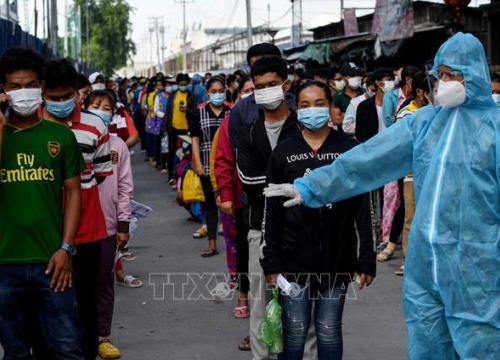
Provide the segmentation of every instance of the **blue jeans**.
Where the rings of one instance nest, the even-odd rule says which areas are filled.
[[[317,338],[318,356],[318,360],[337,360],[342,359],[343,350],[342,331],[342,317],[345,300],[346,289],[335,288],[325,289],[311,292],[309,287],[300,287],[300,291],[293,296],[282,295],[281,299],[284,346],[284,352],[277,357],[281,360],[301,360],[303,357],[306,338],[311,319],[312,305],[314,301],[315,305],[314,312],[315,329]]]
[[[80,331],[74,290],[70,289],[56,294],[50,287],[51,274],[45,276],[46,264],[31,264],[29,265],[0,265],[0,341],[4,349],[4,360],[19,359],[33,359],[30,351],[35,341],[44,343],[51,359],[56,360],[83,360],[80,344]]]

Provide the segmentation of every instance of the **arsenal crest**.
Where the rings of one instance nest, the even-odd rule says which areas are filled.
[[[57,157],[60,152],[60,144],[57,142],[53,141],[49,141],[48,144],[48,151],[51,157],[53,157],[53,158]]]

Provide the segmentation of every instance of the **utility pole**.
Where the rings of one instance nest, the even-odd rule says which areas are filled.
[[[344,0],[340,0],[340,20],[343,20],[344,16]]]
[[[186,73],[187,71],[187,37],[186,16],[186,5],[188,2],[192,2],[195,0],[175,0],[178,2],[182,3],[183,9],[183,28],[182,32],[183,44],[183,48],[182,52],[183,58],[183,72]]]
[[[164,34],[163,17],[158,17],[154,16],[156,17],[150,17],[149,20],[150,24],[149,27],[149,31],[151,35],[151,41],[152,39],[153,32],[154,34],[156,42],[156,56],[157,64],[161,65],[160,48],[160,34],[163,28],[163,32]]]
[[[69,1],[65,0],[65,21],[64,26],[65,30],[64,45],[64,57],[68,57],[69,51],[69,36],[68,38],[69,27],[68,6],[68,2]]]
[[[34,36],[37,37],[38,33],[38,15],[37,4],[37,0],[34,0]]]
[[[302,4],[302,0],[299,0],[299,20],[298,39],[298,43],[301,44],[303,44],[302,43],[303,19]]]
[[[89,72],[90,68],[90,49],[89,20],[89,7],[88,0],[85,0],[86,12],[86,61],[86,71]]]
[[[247,34],[248,48],[252,46],[253,44],[253,31],[252,27],[251,10],[251,0],[246,0],[246,5],[247,25]]]
[[[270,24],[270,17],[271,19],[270,15],[271,11],[270,4],[269,1],[267,5],[268,15],[267,23],[268,25],[268,29],[271,25]]]
[[[50,9],[51,7],[51,18],[52,16],[51,23],[51,45],[54,56],[58,57],[57,56],[58,50],[58,32],[57,11],[57,0],[51,0]]]

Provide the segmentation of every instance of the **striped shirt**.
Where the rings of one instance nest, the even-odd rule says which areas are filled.
[[[87,168],[81,175],[81,185],[82,189],[88,189],[97,185],[96,176],[107,176],[112,174],[113,170],[111,161],[108,129],[100,117],[84,110],[76,109],[73,117],[68,124],[75,135],[85,161]]]
[[[113,167],[111,159],[108,129],[100,117],[87,111],[80,110],[78,106],[75,110],[71,119],[67,124],[73,132],[79,145],[87,168],[81,175],[82,203],[82,215],[79,228],[76,239],[77,244],[92,242],[101,240],[107,237],[107,230],[104,215],[101,207],[96,177],[101,177],[108,176],[113,174]]]
[[[229,116],[230,108],[228,103],[224,104],[222,112],[217,116],[208,105],[208,103],[202,103],[198,108],[195,115],[190,120],[189,130],[192,137],[198,137],[200,140],[200,146],[201,158],[205,174],[210,176],[210,151],[211,153],[213,139],[222,122],[226,116]]]

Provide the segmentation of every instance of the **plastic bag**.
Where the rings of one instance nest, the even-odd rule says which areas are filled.
[[[167,134],[163,136],[161,140],[161,153],[164,154],[168,154],[169,152],[169,141],[168,134]]]
[[[192,170],[188,170],[184,178],[182,186],[182,196],[184,203],[189,204],[195,202],[204,202],[205,198],[203,190],[199,176]]]
[[[273,294],[273,299],[267,304],[264,318],[260,326],[258,338],[260,342],[264,344],[270,354],[278,354],[283,352],[283,344],[282,321],[282,309],[278,299],[279,295],[279,290],[277,287],[272,290]]]

